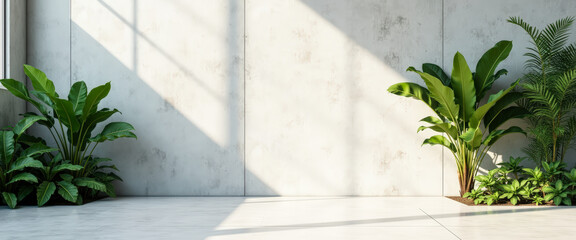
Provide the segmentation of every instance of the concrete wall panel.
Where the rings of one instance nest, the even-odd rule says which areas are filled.
[[[138,140],[121,140],[103,145],[97,154],[114,158],[125,181],[117,186],[122,195],[458,195],[458,188],[455,165],[450,153],[438,147],[419,146],[432,132],[416,133],[421,118],[430,115],[431,111],[415,100],[390,95],[386,90],[391,84],[404,81],[423,82],[414,74],[404,72],[408,66],[420,67],[425,61],[442,65],[450,72],[454,52],[461,51],[472,67],[484,51],[501,39],[513,40],[515,46],[508,60],[502,66],[511,73],[495,87],[501,89],[520,76],[528,39],[521,29],[505,22],[509,16],[520,16],[539,27],[570,14],[576,3],[568,0],[550,2],[541,0],[490,1],[422,0],[415,1],[273,0],[162,1],[144,0],[43,1],[28,0],[28,62],[47,72],[61,91],[68,91],[71,81],[85,80],[91,88],[111,80],[113,90],[101,106],[118,108],[124,113],[113,119],[131,122],[137,129]],[[483,165],[482,171],[511,156],[520,156],[525,137],[504,137]],[[34,128],[33,133],[43,134],[42,130]]]
[[[278,194],[283,195],[440,195],[442,191],[442,165],[440,148],[420,147],[427,134],[416,134],[418,120],[431,113],[425,106],[415,100],[398,97],[385,91],[391,84],[404,81],[419,81],[415,74],[404,73],[407,67],[416,64],[441,61],[441,1],[360,1],[290,1],[248,0],[247,5],[247,25],[246,57],[247,61],[246,104],[247,194],[252,195]]]
[[[118,186],[121,194],[130,195],[242,195],[244,190],[243,131],[243,1],[193,1],[116,0],[112,1],[72,1],[71,49],[72,67],[71,72],[73,80],[85,80],[90,88],[111,81],[113,90],[101,106],[117,108],[124,113],[115,117],[113,121],[127,121],[135,126],[139,140],[123,140],[102,145],[97,154],[112,157],[121,171],[124,182]]]

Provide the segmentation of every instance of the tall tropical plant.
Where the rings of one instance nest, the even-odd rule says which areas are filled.
[[[419,127],[418,132],[427,129],[444,134],[433,136],[425,140],[422,144],[441,145],[450,150],[456,160],[461,196],[474,188],[475,179],[479,166],[493,144],[503,136],[510,133],[523,133],[522,129],[516,126],[512,126],[505,129],[498,129],[502,124],[513,118],[521,118],[527,111],[517,106],[508,106],[522,97],[521,93],[511,92],[518,82],[514,82],[509,88],[490,95],[486,103],[481,104],[482,100],[495,81],[502,75],[507,73],[506,69],[496,70],[500,62],[507,58],[512,48],[512,43],[508,41],[500,41],[483,55],[477,64],[475,74],[471,71],[463,55],[457,52],[454,57],[452,74],[450,78],[438,65],[427,63],[423,64],[421,72],[412,67],[406,69],[420,75],[426,86],[422,86],[415,83],[407,82],[392,85],[388,91],[394,94],[406,97],[411,97],[422,101],[433,110],[437,117],[431,116],[425,117],[421,121],[432,125]]]
[[[573,17],[564,18],[546,26],[543,30],[535,28],[518,17],[511,17],[508,21],[523,28],[531,39],[532,46],[527,48],[528,52],[523,55],[528,57],[525,66],[527,71],[520,84],[526,97],[518,103],[530,111],[529,121],[531,125],[529,129],[530,145],[524,150],[530,158],[538,163],[564,161],[567,151],[575,144],[574,140],[576,135],[576,42],[568,45],[569,31],[574,21]]]
[[[0,83],[14,95],[28,102],[40,112],[41,116],[31,112],[25,114],[26,117],[38,116],[43,118],[37,122],[46,127],[52,136],[56,144],[63,161],[72,165],[78,165],[83,167],[72,172],[74,180],[69,181],[84,189],[78,189],[82,196],[92,196],[98,192],[103,192],[114,196],[112,181],[120,178],[112,172],[104,172],[103,168],[117,169],[114,165],[99,165],[99,163],[107,161],[110,159],[97,158],[92,155],[97,146],[101,143],[107,141],[112,141],[119,138],[136,138],[133,126],[125,122],[112,122],[107,124],[100,133],[94,134],[93,132],[98,124],[103,122],[119,111],[116,109],[98,108],[99,102],[107,96],[111,88],[110,82],[89,91],[85,83],[81,81],[77,82],[72,85],[67,98],[61,98],[55,90],[54,83],[41,71],[29,65],[24,65],[24,71],[31,81],[33,90],[29,91],[23,83],[12,79],[1,79]],[[45,182],[53,181],[54,173],[44,174]],[[53,186],[49,182],[45,186]],[[66,200],[77,199],[70,197]]]

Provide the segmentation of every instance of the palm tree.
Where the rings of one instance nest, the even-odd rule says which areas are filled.
[[[532,45],[524,55],[529,58],[525,65],[527,72],[523,77],[520,85],[524,92],[525,98],[519,101],[519,104],[530,111],[529,121],[531,125],[529,129],[530,142],[525,151],[530,158],[540,164],[544,162],[563,162],[568,149],[574,146],[574,139],[576,135],[576,118],[575,114],[576,100],[576,43],[566,45],[569,38],[569,29],[574,21],[574,17],[566,17],[546,26],[543,30],[539,30],[517,17],[511,17],[508,21],[523,28],[530,35]]]

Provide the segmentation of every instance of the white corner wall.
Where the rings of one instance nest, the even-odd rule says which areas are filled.
[[[62,91],[66,91],[72,81],[83,80],[91,87],[111,81],[113,90],[101,106],[117,108],[124,113],[113,119],[131,122],[137,128],[138,140],[121,140],[101,146],[98,154],[113,157],[125,182],[117,184],[122,195],[312,195],[427,196],[456,195],[458,190],[454,164],[450,154],[437,147],[419,146],[430,133],[416,133],[419,119],[431,113],[417,101],[391,95],[385,90],[392,84],[404,81],[422,82],[415,75],[404,72],[408,66],[420,67],[423,62],[437,63],[450,71],[453,53],[461,51],[472,67],[484,51],[501,39],[513,40],[515,48],[504,66],[511,72],[498,87],[503,87],[521,75],[524,48],[529,42],[522,30],[506,22],[508,16],[519,16],[539,26],[570,14],[576,3],[568,0],[550,2],[539,0],[490,1],[422,0],[413,1],[277,0],[156,1],[152,0],[60,0],[54,1],[28,0],[28,63],[45,71]],[[502,139],[502,146],[495,149],[484,166],[488,168],[511,155],[520,155],[525,138],[518,136]],[[35,128],[34,133],[43,134],[42,128]]]

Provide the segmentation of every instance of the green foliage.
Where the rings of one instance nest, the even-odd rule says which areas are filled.
[[[497,192],[502,184],[505,184],[505,177],[501,174],[501,170],[497,168],[497,169],[490,170],[487,175],[480,175],[476,177],[476,180],[480,183],[479,188],[480,189],[486,189],[489,194],[492,193]]]
[[[43,161],[43,167],[38,170],[39,174],[38,175],[42,183],[37,192],[37,202],[38,206],[42,206],[51,199],[51,198],[56,192],[65,200],[76,204],[78,197],[78,187],[72,183],[74,177],[70,174],[72,174],[83,169],[83,166],[71,164],[69,160],[63,160],[61,154],[59,153],[54,157]],[[61,176],[63,175],[72,177],[67,179],[66,179]],[[48,186],[50,191],[44,191]],[[46,188],[41,190],[42,187]]]
[[[33,123],[45,119],[42,117],[26,117],[21,120],[10,130],[0,131],[0,191],[2,194],[2,201],[11,208],[16,208],[18,202],[22,200],[30,192],[22,191],[18,191],[22,188],[26,188],[38,182],[37,177],[29,171],[42,167],[42,163],[36,159],[44,152],[56,150],[46,147],[43,143],[37,142],[30,147],[19,140]]]
[[[520,174],[521,173],[523,168],[520,164],[526,158],[522,157],[515,158],[511,157],[510,157],[509,161],[500,163],[497,165],[500,165],[502,170],[505,174],[513,174],[516,180],[517,178],[518,180],[518,174]]]
[[[547,201],[553,200],[556,205],[564,204],[565,205],[572,205],[571,197],[574,194],[573,191],[569,190],[569,185],[563,184],[562,180],[557,180],[553,186],[546,186],[543,188],[543,192],[547,195],[543,198]]]
[[[545,171],[545,178],[552,182],[554,181],[564,174],[565,163],[561,162],[550,162],[552,163],[543,162],[542,164],[543,168]]]
[[[464,57],[458,51],[454,56],[452,73],[450,78],[438,65],[427,63],[423,65],[421,72],[410,66],[407,71],[416,72],[424,81],[426,87],[413,83],[399,83],[393,85],[387,90],[394,94],[406,97],[411,97],[422,101],[433,110],[437,117],[431,116],[425,118],[421,121],[432,125],[419,127],[418,131],[429,129],[445,135],[436,135],[424,140],[423,144],[441,145],[447,148],[452,152],[457,164],[461,196],[474,188],[474,181],[478,168],[491,146],[503,136],[512,133],[524,133],[521,128],[514,126],[503,129],[498,129],[501,125],[511,119],[523,117],[527,112],[522,108],[515,106],[508,106],[523,96],[519,93],[510,93],[519,81],[514,82],[510,87],[489,96],[487,102],[483,102],[485,95],[499,77],[506,73],[504,69],[496,71],[500,62],[507,58],[512,48],[512,43],[508,41],[502,41],[497,43],[482,56],[478,62],[474,74],[470,69]]]
[[[89,90],[85,83],[80,81],[73,84],[66,98],[61,98],[55,90],[54,83],[41,71],[29,65],[24,65],[24,71],[31,81],[33,89],[29,91],[23,83],[12,79],[1,79],[0,83],[15,96],[25,100],[37,109],[39,114],[32,112],[24,114],[24,118],[8,133],[0,135],[4,137],[1,146],[0,153],[11,153],[0,157],[0,162],[9,167],[0,169],[0,175],[10,174],[0,183],[6,185],[12,181],[37,183],[37,199],[39,207],[43,205],[56,193],[65,200],[72,202],[81,203],[85,197],[92,197],[101,192],[111,196],[115,196],[112,181],[121,180],[113,171],[119,170],[113,165],[102,165],[103,159],[93,156],[93,152],[100,143],[115,140],[119,138],[136,138],[133,126],[125,122],[111,122],[104,126],[101,132],[94,132],[98,125],[104,122],[119,111],[117,109],[99,108],[99,104],[110,92],[111,86],[109,82]],[[46,127],[56,143],[56,149],[33,143],[44,141],[22,133],[35,122]],[[14,144],[22,134],[22,142],[28,143],[28,148],[20,149]],[[15,189],[10,188],[7,194],[2,194],[12,203],[11,194]],[[23,152],[24,156],[18,158],[12,157],[12,152]],[[15,175],[28,168],[36,168],[26,174]],[[6,191],[0,184],[0,191]],[[58,151],[54,156],[53,151]]]
[[[463,195],[464,198],[468,198],[472,200],[474,200],[474,204],[476,204],[476,205],[481,203],[484,202],[485,198],[485,192],[479,189],[473,189],[472,191],[468,192]]]
[[[576,134],[576,119],[575,115],[576,97],[576,43],[568,44],[569,30],[574,21],[573,17],[563,18],[547,26],[541,31],[517,17],[512,17],[508,21],[523,28],[530,37],[532,46],[528,48],[528,52],[523,55],[529,58],[526,62],[527,72],[522,79],[521,86],[526,97],[518,103],[529,111],[530,126],[529,130],[530,144],[525,150],[528,156],[539,164],[546,162],[564,161],[566,153],[574,144],[574,138]]]
[[[520,166],[521,158],[511,158],[509,162],[498,164],[502,167],[490,170],[486,175],[479,175],[476,179],[480,184],[478,188],[463,196],[474,200],[476,204],[492,204],[504,199],[515,205],[519,203],[526,203],[530,202],[538,205],[552,202],[557,205],[571,205],[576,196],[576,167],[569,171],[565,170],[565,164],[560,162],[543,163],[544,171],[537,167],[533,169],[529,168],[524,168],[514,176],[510,177],[511,169],[517,170]],[[499,195],[499,199],[494,197]]]
[[[520,201],[522,193],[523,193],[522,190],[526,187],[527,181],[527,180],[520,182],[516,179],[514,179],[511,184],[502,185],[501,188],[503,192],[503,194],[499,197],[509,199],[512,204],[515,205]]]

